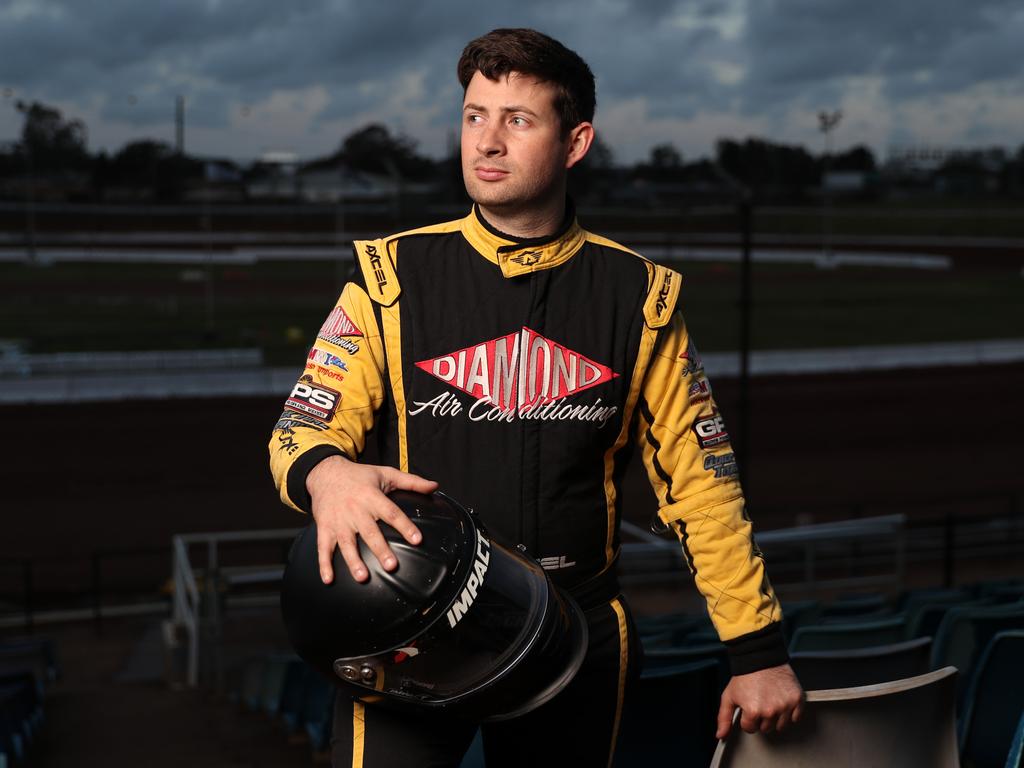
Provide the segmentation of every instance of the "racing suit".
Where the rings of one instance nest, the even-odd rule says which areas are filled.
[[[437,481],[443,491],[478,510],[489,531],[506,542],[523,544],[556,584],[571,593],[586,611],[602,609],[616,621],[622,666],[634,659],[629,618],[620,600],[615,567],[620,544],[621,482],[632,448],[638,444],[660,506],[658,515],[679,537],[684,555],[737,675],[786,662],[780,608],[753,540],[728,436],[678,305],[681,276],[579,226],[570,205],[560,230],[550,237],[519,240],[495,230],[475,207],[465,218],[355,245],[358,277],[348,284],[322,327],[270,440],[271,467],[283,501],[298,510],[311,510],[305,479],[317,462],[337,453],[356,461],[374,438],[383,463]],[[617,725],[626,674],[619,670],[618,701],[610,731]]]

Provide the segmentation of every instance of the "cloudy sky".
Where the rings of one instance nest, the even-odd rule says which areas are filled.
[[[882,158],[892,146],[1002,146],[1016,150],[1024,141],[1024,4],[1018,0],[503,0],[174,0],[170,3],[135,0],[0,0],[0,141],[16,140],[22,121],[14,106],[18,99],[48,103],[87,123],[90,149],[116,150],[129,140],[148,137],[174,142],[174,96],[184,95],[187,107],[186,147],[191,153],[247,158],[275,149],[310,157],[333,151],[347,133],[377,120],[418,140],[424,153],[442,156],[458,119],[462,96],[454,74],[455,61],[467,40],[498,26],[533,26],[555,36],[588,60],[598,79],[597,127],[620,162],[645,158],[652,145],[672,141],[690,160],[713,152],[715,138],[758,136],[822,151],[823,142],[816,115],[821,109],[842,109],[845,116],[833,135],[837,148],[867,143]]]

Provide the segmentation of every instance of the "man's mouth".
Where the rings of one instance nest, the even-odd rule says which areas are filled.
[[[474,168],[475,175],[480,179],[486,181],[496,181],[505,178],[509,173],[508,171],[500,168],[485,166],[478,166]]]

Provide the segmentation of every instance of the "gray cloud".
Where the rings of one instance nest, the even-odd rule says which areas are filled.
[[[9,0],[0,6],[0,86],[12,87],[19,97],[75,105],[98,120],[144,129],[168,123],[177,93],[188,98],[190,124],[213,129],[229,126],[236,109],[268,103],[272,95],[322,87],[327,101],[303,117],[311,134],[359,116],[376,114],[433,132],[435,146],[449,128],[459,103],[454,63],[466,41],[496,26],[535,26],[559,38],[587,58],[598,78],[598,123],[604,107],[638,97],[645,98],[650,119],[690,120],[721,113],[780,127],[793,112],[842,102],[859,79],[878,78],[882,106],[892,110],[924,100],[969,93],[986,83],[1019,96],[1024,66],[1018,50],[1024,38],[1024,11],[1017,0],[933,0],[929,4],[848,0],[655,0],[638,4],[619,0],[503,0],[485,5],[468,0],[431,4],[406,0],[295,0],[183,0],[162,4],[107,0],[88,5],[70,0]],[[995,140],[1005,133],[997,111],[978,109],[963,140]],[[411,77],[420,77],[420,93],[401,90]],[[90,134],[102,141],[104,125],[90,125]],[[1020,143],[1020,136],[1002,138],[1009,144]],[[233,145],[226,131],[223,146]]]

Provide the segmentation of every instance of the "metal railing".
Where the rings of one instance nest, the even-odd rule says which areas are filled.
[[[302,529],[286,529],[175,535],[172,539],[174,596],[171,620],[165,627],[165,641],[176,646],[184,632],[185,648],[184,683],[190,687],[198,686],[200,674],[200,647],[204,638],[213,643],[217,642],[222,619],[220,595],[233,585],[248,584],[275,584],[274,592],[283,572],[283,566],[279,563],[224,567],[219,564],[219,546],[228,543],[247,543],[273,541],[286,541],[295,537]],[[191,548],[205,545],[205,568],[199,569],[192,564]]]
[[[769,559],[772,579],[809,592],[831,588],[846,589],[882,584],[903,585],[906,561],[906,514],[893,514],[881,516],[807,525],[757,532],[755,541]],[[634,524],[623,521],[622,532],[640,540],[622,543],[621,569],[623,583],[655,583],[676,579],[684,566],[680,544],[676,541],[662,538]],[[837,551],[847,550],[845,559],[837,556]],[[822,557],[828,558],[823,574]],[[847,573],[836,575],[844,566]],[[798,574],[795,580],[787,577],[794,573]]]

